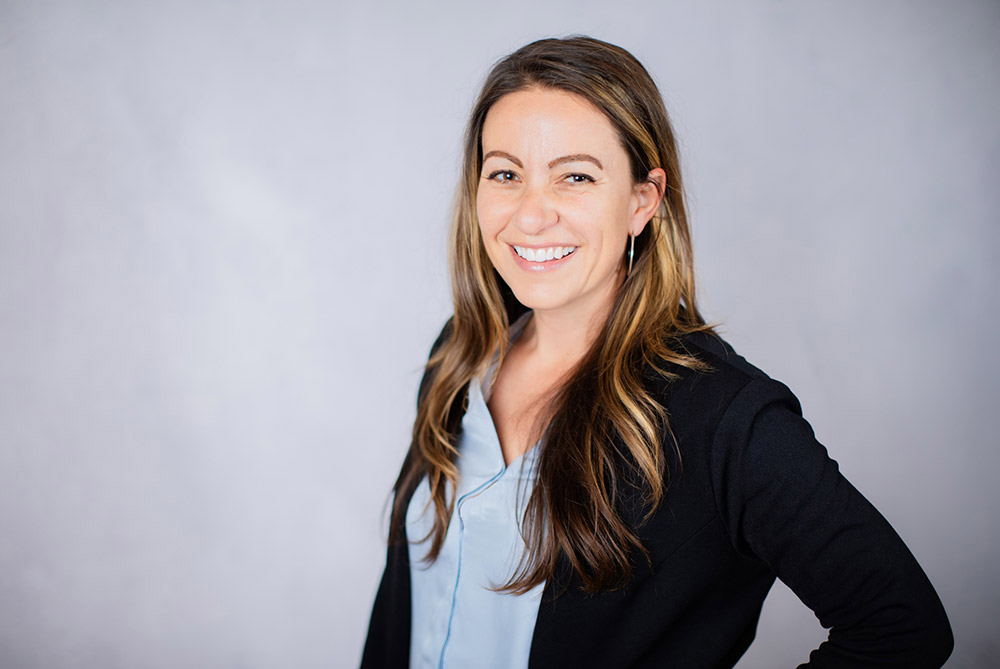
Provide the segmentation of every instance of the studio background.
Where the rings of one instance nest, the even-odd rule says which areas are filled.
[[[703,309],[740,353],[795,390],[813,427],[849,479],[889,518],[934,582],[953,623],[957,646],[948,668],[987,667],[1000,653],[998,438],[998,178],[1000,174],[1000,4],[992,1],[687,2],[420,3],[287,1],[205,2],[0,0],[0,666],[15,668],[112,667],[351,667],[357,665],[384,556],[384,504],[408,443],[417,385],[429,347],[449,311],[445,238],[465,116],[488,67],[498,58],[534,38],[583,32],[622,45],[643,61],[660,86],[682,143]],[[740,668],[796,666],[826,635],[809,611],[779,582],[766,603],[757,638]]]

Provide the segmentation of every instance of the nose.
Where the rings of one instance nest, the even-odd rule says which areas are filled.
[[[522,191],[522,195],[515,214],[515,222],[520,230],[529,235],[539,234],[557,221],[558,217],[554,204],[543,186],[528,186]]]

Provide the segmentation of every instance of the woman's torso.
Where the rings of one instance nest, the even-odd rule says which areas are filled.
[[[430,542],[409,544],[412,608],[410,667],[526,667],[542,586],[520,596],[494,591],[515,573],[525,547],[519,528],[525,505],[533,483],[538,449],[519,446],[516,451],[524,451],[506,463],[497,428],[488,405],[491,383],[497,367],[493,364],[483,379],[475,379],[470,383],[467,412],[463,418],[458,463],[460,475],[455,505],[442,550],[432,565],[422,561]],[[408,508],[406,530],[412,542],[429,535],[433,524],[433,507],[429,506],[431,492],[425,479],[417,488]],[[511,328],[511,339],[516,338],[524,324],[524,317]]]

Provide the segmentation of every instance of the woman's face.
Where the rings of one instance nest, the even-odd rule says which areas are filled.
[[[482,141],[484,159],[477,197],[478,220],[488,257],[521,303],[537,312],[560,313],[586,322],[608,307],[625,275],[623,260],[629,234],[638,234],[656,210],[660,191],[653,183],[634,184],[629,160],[610,121],[584,98],[568,92],[537,87],[505,95],[491,107],[484,122]],[[666,180],[661,169],[649,173],[654,180]]]

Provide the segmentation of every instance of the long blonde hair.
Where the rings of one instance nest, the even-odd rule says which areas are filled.
[[[646,553],[635,531],[614,506],[623,486],[640,486],[649,514],[660,504],[669,481],[663,439],[669,432],[666,415],[643,381],[643,372],[652,369],[670,378],[669,364],[699,369],[701,363],[673,344],[679,334],[710,330],[696,308],[693,259],[675,140],[659,91],[644,67],[626,50],[586,36],[534,41],[499,61],[490,72],[475,104],[465,133],[463,166],[450,238],[450,258],[454,314],[429,359],[421,389],[411,445],[395,487],[389,540],[400,540],[410,497],[421,480],[428,479],[434,515],[427,560],[433,561],[440,553],[451,517],[459,473],[457,441],[468,382],[485,369],[498,349],[502,366],[509,325],[524,310],[488,259],[476,217],[476,201],[482,163],[481,131],[488,111],[502,96],[531,87],[546,87],[574,93],[589,101],[611,121],[630,160],[633,181],[643,183],[653,168],[663,168],[667,184],[658,210],[635,241],[635,264],[616,296],[602,332],[548,406],[544,446],[538,457],[537,479],[527,503],[522,528],[527,548],[517,571],[500,589],[520,594],[551,578],[559,559],[564,557],[579,575],[587,592],[625,585],[631,574],[629,555],[636,550]]]

